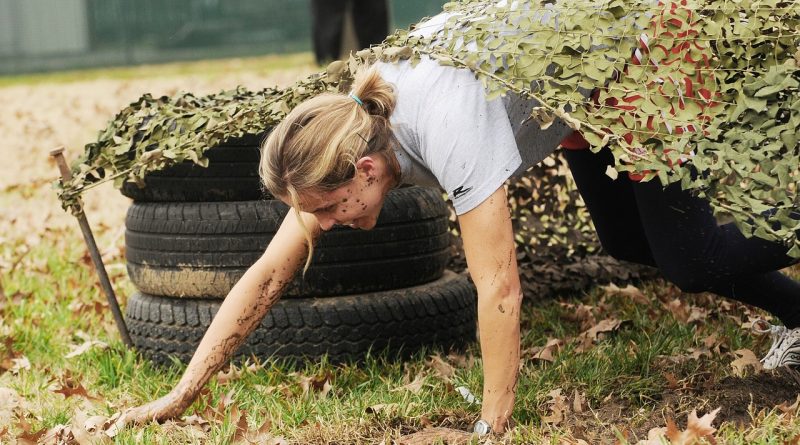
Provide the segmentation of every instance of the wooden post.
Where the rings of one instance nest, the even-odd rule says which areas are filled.
[[[123,342],[126,346],[131,347],[132,342],[117,300],[94,237],[80,201],[78,201],[76,219],[77,217],[85,241],[92,260],[96,269],[102,289],[105,294],[112,312]],[[64,147],[58,147],[50,152],[50,156],[54,158],[60,172],[63,182],[66,183],[72,179],[72,175],[65,158],[64,153]]]

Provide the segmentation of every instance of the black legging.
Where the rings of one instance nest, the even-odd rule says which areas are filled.
[[[590,213],[602,245],[608,254],[619,259],[658,267],[664,276],[685,292],[711,292],[762,308],[776,316],[789,328],[800,327],[800,284],[777,271],[798,261],[787,256],[785,246],[755,237],[747,238],[732,224],[718,225],[707,202],[684,191],[676,184],[663,188],[658,180],[640,183],[631,180],[623,173],[615,181],[605,174],[606,167],[613,164],[613,157],[607,148],[596,154],[586,150],[563,150],[576,183]]]

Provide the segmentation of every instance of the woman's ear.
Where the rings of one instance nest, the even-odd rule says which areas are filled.
[[[375,176],[377,173],[377,169],[378,167],[376,158],[372,156],[364,156],[357,160],[356,165],[357,171],[365,173],[368,176]]]

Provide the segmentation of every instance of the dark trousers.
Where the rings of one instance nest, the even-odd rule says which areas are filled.
[[[798,261],[787,256],[785,246],[755,237],[747,238],[732,224],[718,225],[708,203],[681,189],[678,183],[664,188],[658,180],[641,183],[632,181],[623,173],[614,181],[605,174],[606,167],[614,163],[609,149],[605,149],[595,155],[588,150],[563,150],[576,183],[589,211],[603,247],[608,254],[619,259],[657,267],[665,277],[686,292],[711,292],[762,308],[777,316],[788,328],[800,327],[800,284],[777,271]]]
[[[388,33],[388,9],[387,0],[311,0],[314,51],[317,62],[321,64],[340,58],[344,19],[348,3],[351,3],[352,16],[359,47],[363,48],[380,43],[385,39]]]

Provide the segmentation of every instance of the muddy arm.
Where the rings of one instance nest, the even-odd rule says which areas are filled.
[[[270,308],[279,298],[283,289],[291,280],[295,273],[303,264],[307,254],[306,241],[294,210],[290,210],[265,252],[246,272],[229,293],[218,311],[186,369],[180,381],[172,391],[160,399],[126,412],[121,418],[123,424],[131,422],[139,423],[154,420],[162,420],[178,416],[188,408],[210,378],[217,373],[260,322]],[[304,222],[315,238],[319,232],[319,225],[313,215],[303,213]]]
[[[508,210],[505,190],[502,186],[476,208],[460,216],[459,220],[469,272],[477,288],[478,294],[478,314],[481,350],[483,359],[484,379],[482,418],[492,424],[493,432],[504,432],[513,409],[519,371],[520,341],[519,315],[522,296],[518,273],[510,214]]]

